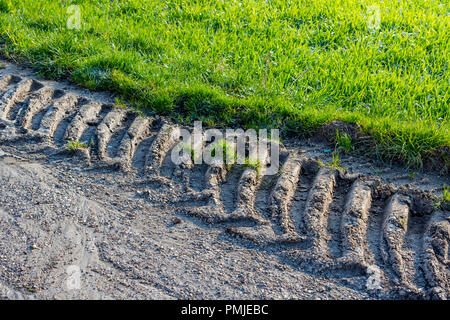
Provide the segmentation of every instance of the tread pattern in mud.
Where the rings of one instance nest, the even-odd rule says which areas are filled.
[[[293,262],[336,277],[343,271],[366,277],[378,271],[379,284],[370,290],[394,289],[412,296],[448,299],[450,291],[450,266],[449,253],[450,231],[450,212],[432,206],[432,202],[423,192],[405,187],[396,188],[382,183],[378,178],[352,174],[322,166],[318,161],[306,157],[299,151],[282,149],[282,166],[277,176],[265,176],[256,168],[240,165],[226,166],[218,164],[209,165],[175,165],[170,162],[170,152],[177,142],[180,128],[162,119],[144,118],[133,112],[107,104],[99,103],[18,75],[7,75],[0,79],[0,119],[10,126],[0,126],[0,142],[7,143],[20,139],[33,138],[58,149],[65,148],[67,140],[84,142],[90,147],[82,151],[87,161],[153,176],[163,176],[186,184],[186,192],[172,200],[173,206],[182,214],[196,217],[264,250],[272,250]],[[16,135],[8,134],[9,127],[20,133]]]

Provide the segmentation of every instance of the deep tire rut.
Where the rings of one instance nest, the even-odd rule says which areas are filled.
[[[67,141],[83,141],[91,147],[84,154],[88,163],[100,167],[104,164],[127,171],[132,170],[161,184],[185,183],[183,193],[172,197],[171,202],[180,214],[192,216],[207,224],[217,227],[238,238],[254,244],[262,250],[278,250],[276,254],[300,266],[313,266],[311,273],[327,271],[327,276],[338,277],[343,274],[365,279],[375,270],[380,270],[380,286],[373,293],[389,291],[392,296],[448,299],[450,291],[449,241],[450,212],[444,209],[422,210],[415,203],[431,204],[432,200],[427,192],[383,184],[378,178],[344,172],[324,166],[316,159],[307,158],[300,151],[283,149],[280,172],[275,176],[264,176],[256,168],[236,164],[230,168],[220,165],[174,165],[170,160],[171,151],[178,141],[180,128],[163,119],[142,117],[136,113],[47,86],[40,82],[17,75],[7,75],[0,79],[0,118],[6,125],[0,127],[0,142],[7,144],[21,139],[34,138],[60,152],[66,148]],[[18,129],[15,136],[8,133],[10,127]]]

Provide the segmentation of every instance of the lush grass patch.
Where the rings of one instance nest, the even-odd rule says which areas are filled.
[[[318,0],[182,1],[94,0],[88,1],[0,0],[0,52],[9,57],[31,65],[46,77],[59,78],[68,76],[75,82],[89,88],[111,90],[136,107],[168,115],[185,122],[199,119],[210,125],[283,128],[284,132],[304,135],[326,122],[337,119],[360,124],[364,131],[375,138],[375,152],[411,164],[421,164],[423,158],[438,148],[450,145],[449,128],[449,5],[443,1],[406,0],[378,2],[352,0],[332,1]],[[380,28],[371,28],[374,14],[367,7],[376,3],[380,10]],[[76,21],[76,11],[67,9],[75,3],[81,10],[80,29],[69,29]]]

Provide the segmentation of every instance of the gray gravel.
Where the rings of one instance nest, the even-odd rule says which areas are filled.
[[[126,177],[119,175],[111,180],[110,175],[98,173],[95,178],[75,168],[70,169],[64,163],[51,165],[34,162],[22,161],[0,151],[0,297],[12,299],[251,299],[359,299],[368,297],[335,281],[329,281],[306,274],[278,257],[254,248],[242,246],[220,230],[209,228],[181,216],[181,223],[174,224],[175,213],[171,210],[162,210],[152,206],[151,202],[136,198],[136,192],[121,192],[120,187]],[[81,289],[71,289],[67,284],[69,277],[66,269],[70,266],[78,266],[81,271]]]

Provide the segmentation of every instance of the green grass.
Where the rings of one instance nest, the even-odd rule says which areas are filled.
[[[336,130],[336,144],[338,149],[348,153],[352,152],[354,149],[354,148],[351,137],[346,133],[340,133],[339,130]]]
[[[331,170],[335,169],[342,170],[346,170],[346,168],[341,165],[341,162],[339,157],[339,153],[337,152],[336,152],[332,154],[332,160],[328,165],[328,166]]]
[[[195,150],[192,146],[192,145],[188,143],[184,143],[182,146],[182,150],[185,150],[189,152],[190,154],[190,158],[193,163],[195,160]]]
[[[443,202],[450,202],[450,186],[448,186],[444,185],[443,191],[443,195],[442,198]]]
[[[336,119],[359,124],[364,132],[374,137],[370,152],[417,166],[436,149],[450,145],[449,128],[449,4],[441,1],[407,0],[377,2],[350,0],[335,1],[315,0],[287,1],[283,0],[213,1],[170,1],[104,0],[90,1],[0,0],[0,53],[23,64],[31,65],[44,76],[55,79],[68,77],[76,83],[89,88],[110,90],[133,107],[171,116],[178,121],[188,123],[198,119],[211,126],[273,127],[283,129],[284,134],[307,135],[324,123]],[[81,7],[81,29],[67,29],[69,14],[66,10],[72,3]],[[379,29],[369,28],[367,7],[373,4],[380,6],[381,22]]]
[[[440,210],[438,209],[450,210],[450,186],[448,186],[444,184],[443,189],[442,195],[438,197],[439,196],[435,196],[434,200],[433,205],[435,209]]]
[[[87,149],[88,147],[87,143],[78,141],[68,141],[67,143],[66,150],[69,152],[74,152],[79,149]]]
[[[211,157],[215,157],[218,150],[222,149],[222,158],[225,165],[229,168],[231,164],[235,163],[237,159],[237,155],[234,144],[228,143],[225,139],[221,139],[212,146],[210,150],[211,154],[210,153]]]
[[[259,159],[255,158],[246,157],[245,160],[244,167],[252,168],[252,169],[256,170],[257,174],[260,175],[261,173],[261,162]]]

